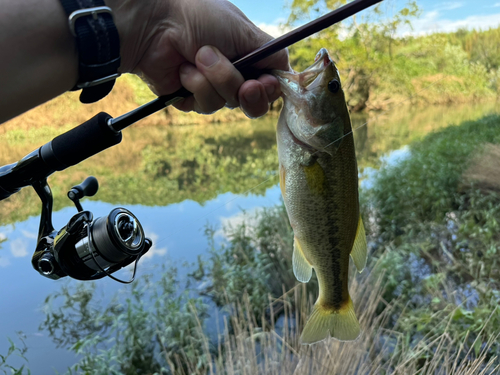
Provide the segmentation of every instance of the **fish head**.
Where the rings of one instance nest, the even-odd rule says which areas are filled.
[[[318,53],[313,64],[302,72],[286,71],[274,71],[273,73],[279,80],[284,99],[283,115],[290,131],[298,143],[320,152],[326,152],[333,155],[339,147],[344,135],[351,130],[348,112],[338,70],[328,53],[323,47]]]

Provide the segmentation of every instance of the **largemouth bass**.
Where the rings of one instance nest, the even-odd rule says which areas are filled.
[[[277,138],[280,169],[280,186],[287,212],[294,234],[293,269],[296,278],[301,282],[309,282],[314,267],[319,283],[319,295],[301,336],[301,343],[310,344],[325,339],[329,335],[342,341],[355,340],[361,332],[348,289],[349,254],[360,273],[365,268],[367,254],[365,233],[359,210],[358,189],[358,173],[350,118],[337,69],[324,48],[317,54],[314,64],[301,73],[278,71],[274,72],[280,82],[284,99],[284,104],[277,127]]]

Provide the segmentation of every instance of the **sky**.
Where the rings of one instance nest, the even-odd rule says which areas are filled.
[[[500,0],[441,1],[437,0],[417,0],[418,5],[422,12],[419,18],[413,21],[413,31],[407,30],[401,32],[410,32],[414,34],[424,34],[439,31],[449,32],[462,28],[486,29],[490,27],[498,27],[500,23]],[[289,12],[287,8],[292,0],[229,0],[237,6],[256,24],[274,37],[282,34],[279,24],[285,22]],[[407,1],[403,0],[384,0],[382,9],[389,14],[404,7]]]

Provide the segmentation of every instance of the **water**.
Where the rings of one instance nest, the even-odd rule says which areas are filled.
[[[124,206],[133,212],[143,224],[146,233],[156,244],[140,264],[138,277],[154,269],[155,265],[171,262],[178,264],[184,261],[192,262],[207,250],[207,242],[202,229],[207,223],[220,229],[224,224],[241,222],[241,210],[250,211],[280,203],[277,172],[277,156],[274,134],[275,118],[244,123],[205,126],[163,127],[138,127],[125,130],[122,144],[76,166],[53,176],[49,179],[55,198],[54,227],[61,228],[76,211],[64,193],[91,173],[99,179],[101,187],[96,199],[83,201],[84,208],[93,212],[95,217],[106,215],[116,206]],[[33,374],[47,374],[55,370],[63,372],[78,359],[67,349],[57,349],[46,333],[38,328],[44,317],[41,307],[46,297],[68,283],[80,283],[66,279],[55,281],[43,278],[31,268],[30,259],[35,247],[39,221],[40,201],[31,189],[24,190],[0,204],[0,267],[3,283],[0,293],[0,354],[6,354],[8,346],[7,336],[16,341],[16,331],[23,331],[27,336],[29,366]],[[434,130],[468,120],[472,120],[497,111],[495,103],[465,106],[414,108],[397,108],[385,115],[354,116],[355,139],[360,170],[372,171],[379,166],[383,155],[398,149]],[[12,162],[51,138],[40,136],[43,131],[21,137],[5,135],[0,139],[0,166]],[[97,281],[98,289],[108,296],[119,290],[128,291],[127,287],[108,279]],[[216,241],[224,241],[223,236],[218,235]],[[11,364],[21,364],[20,359]]]

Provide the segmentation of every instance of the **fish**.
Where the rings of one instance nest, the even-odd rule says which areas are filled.
[[[367,256],[366,236],[359,206],[357,162],[350,118],[338,70],[326,49],[322,48],[318,53],[313,64],[302,72],[274,70],[273,74],[277,77],[282,91],[283,105],[276,130],[279,164],[280,188],[294,236],[292,263],[294,273],[298,281],[305,283],[309,281],[314,268],[318,280],[319,294],[301,335],[301,344],[312,344],[326,339],[330,336],[342,341],[356,340],[360,333],[360,327],[348,289],[349,258],[352,258],[359,273],[365,268]]]

